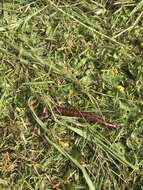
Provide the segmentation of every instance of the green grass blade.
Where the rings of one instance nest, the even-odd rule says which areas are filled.
[[[122,163],[123,164],[125,164],[130,167],[134,170],[138,169],[138,168],[129,162],[123,157],[117,154],[117,152],[110,147],[109,147],[105,144],[104,144],[99,136],[91,135],[85,131],[80,129],[69,126],[66,126],[70,129],[82,137],[91,142],[95,143],[95,145],[98,145],[103,151],[107,152],[111,155],[116,159]]]
[[[82,172],[85,179],[88,185],[90,190],[95,190],[95,187],[86,170],[81,164],[70,155],[63,149],[60,146],[56,144],[52,141],[50,139],[46,134],[45,136],[46,140],[56,149],[64,156],[74,163]],[[30,103],[32,99],[32,97],[31,97],[28,102],[29,107],[36,121],[43,130],[48,134],[48,130],[45,124],[39,119]]]
[[[120,47],[129,48],[127,46],[119,42],[113,38],[108,36],[103,33],[102,33],[94,28],[81,21],[75,17],[71,14],[70,14],[62,9],[56,6],[58,5],[55,4],[50,0],[47,1],[50,2],[51,5],[61,12],[66,15],[70,18],[74,20],[86,28],[92,32],[101,36],[106,39],[107,39],[112,42],[116,44],[122,46]]]
[[[74,163],[82,172],[85,179],[88,185],[90,190],[95,190],[95,187],[92,182],[85,168],[75,159],[70,155],[63,149],[58,145],[56,144],[52,141],[51,141],[47,135],[45,135],[46,140],[50,143],[48,144],[51,144],[56,149],[64,156]]]
[[[143,5],[143,0],[141,0],[137,5],[132,11],[130,14],[130,16],[133,16],[138,10],[142,9]]]

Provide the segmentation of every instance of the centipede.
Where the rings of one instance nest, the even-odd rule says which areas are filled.
[[[80,111],[74,108],[62,106],[55,106],[53,107],[53,111],[56,115],[57,114],[61,116],[65,116],[78,118],[82,119],[91,124],[92,123],[96,123],[106,128],[111,129],[115,129],[119,127],[119,125],[115,123],[114,123],[108,119],[103,116],[99,116],[94,113],[95,112],[84,111]],[[43,113],[45,114],[49,114],[49,110],[45,107]]]
[[[52,107],[52,112],[53,110],[54,114],[57,114],[61,116],[73,117],[84,120],[85,121],[91,124],[91,123],[95,123],[102,126],[102,127],[110,129],[116,129],[120,127],[120,125],[115,123],[105,117],[106,116],[101,115],[103,116],[98,115],[94,112],[90,111],[82,111],[75,108],[71,106],[65,106],[57,105]],[[38,115],[43,118],[46,119],[52,116],[51,111],[44,105],[40,103],[36,100],[35,99],[32,103],[33,106],[38,108],[35,109],[38,111]]]

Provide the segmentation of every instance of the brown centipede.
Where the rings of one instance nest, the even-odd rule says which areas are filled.
[[[54,113],[58,114],[62,116],[75,117],[79,118],[83,118],[85,120],[89,123],[96,123],[103,126],[103,127],[111,129],[115,129],[119,127],[117,124],[113,123],[109,120],[104,117],[99,116],[94,113],[95,112],[80,111],[73,108],[60,106],[55,106],[53,109]],[[46,107],[43,113],[49,113],[49,112]]]

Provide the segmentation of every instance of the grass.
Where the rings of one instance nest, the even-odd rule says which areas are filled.
[[[20,190],[71,189],[88,189],[92,190],[115,189],[130,190],[143,189],[143,134],[143,113],[143,8],[143,1],[122,1],[88,0],[76,1],[65,0],[61,1],[51,0],[6,0],[1,2],[0,37],[0,137],[0,189]],[[105,129],[96,124],[91,124],[71,118],[55,115],[51,118],[44,120],[40,117],[32,102],[35,98],[42,104],[52,110],[52,106],[56,105],[70,105],[80,110],[84,110],[93,111],[100,115],[104,115],[114,121],[121,124],[121,128],[114,130]]]

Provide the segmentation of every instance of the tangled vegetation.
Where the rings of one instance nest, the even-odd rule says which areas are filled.
[[[143,21],[143,0],[120,0],[61,0],[5,0],[1,2],[0,15],[0,128],[0,189],[19,190],[67,190],[77,189],[104,190],[112,189],[131,190],[143,189]],[[99,115],[103,115],[122,126],[116,130],[108,130],[97,124],[89,124],[85,121],[74,118],[60,116],[54,113],[52,117],[42,118],[43,109],[36,110],[33,104],[35,98],[44,107],[51,109],[55,105],[72,106],[79,110],[92,111]]]

